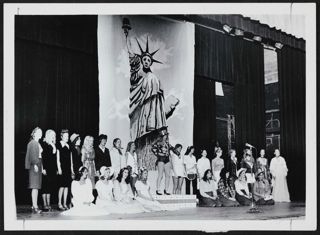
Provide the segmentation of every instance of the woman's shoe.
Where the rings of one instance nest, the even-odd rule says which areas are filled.
[[[37,206],[37,208],[33,207],[32,208],[32,213],[39,214],[42,212]]]
[[[156,192],[157,195],[162,195],[162,193],[159,193],[157,189]]]
[[[164,194],[166,195],[170,195],[172,194],[168,193],[165,189],[164,192]]]
[[[48,210],[48,211],[52,211],[52,210],[51,206],[47,206]]]
[[[70,208],[66,205],[63,205],[63,207],[66,211],[67,210]]]
[[[58,204],[58,210],[60,211],[64,211],[66,209],[61,205],[63,204]]]
[[[44,212],[48,212],[49,211],[49,207],[47,206],[43,206],[43,210]]]

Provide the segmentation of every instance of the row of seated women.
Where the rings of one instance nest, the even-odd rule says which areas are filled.
[[[258,205],[273,205],[274,201],[271,194],[271,188],[269,183],[267,179],[265,179],[265,172],[261,169],[257,171],[256,178],[257,178],[253,186],[252,194],[249,190],[247,179],[245,174],[247,169],[241,167],[237,172],[237,179],[234,179],[227,170],[226,168],[223,168],[220,173],[220,178],[217,188],[213,179],[213,175],[210,169],[206,170],[202,179],[199,186],[200,196],[199,205],[205,207],[222,206],[226,207],[243,205],[241,206],[248,206],[255,202]]]
[[[95,186],[98,193],[95,204],[93,203],[94,199],[92,192],[92,185],[90,179],[88,179],[88,169],[83,166],[80,168],[76,178],[71,185],[72,201],[73,207],[69,210],[63,212],[62,215],[83,216],[96,216],[116,213],[136,213],[169,210],[165,205],[161,204],[153,198],[150,192],[150,187],[147,182],[148,172],[145,168],[140,170],[138,179],[135,185],[137,194],[135,195],[132,190],[130,183],[129,168],[122,168],[119,173],[116,179],[113,179],[114,170],[110,167],[102,166],[100,170],[101,175],[99,180]]]

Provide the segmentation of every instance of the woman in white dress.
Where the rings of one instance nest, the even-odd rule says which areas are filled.
[[[167,206],[158,202],[158,201],[154,199],[150,191],[150,186],[147,181],[148,177],[148,170],[144,168],[140,170],[139,178],[135,185],[137,191],[137,195],[136,200],[144,206],[147,210],[152,211],[174,210],[174,208],[171,209]]]
[[[122,168],[126,167],[126,161],[125,157],[122,152],[121,141],[119,138],[115,138],[113,141],[113,146],[110,152],[111,165],[114,170],[114,177],[116,178],[118,174]]]
[[[80,167],[78,172],[76,175],[76,179],[72,182],[71,187],[72,199],[72,203],[74,207],[69,210],[62,213],[62,215],[69,216],[96,216],[109,215],[106,211],[99,208],[94,204],[92,203],[94,199],[94,197],[92,193],[92,185],[91,181],[88,177],[88,170],[86,167],[82,166],[83,167]]]
[[[212,177],[216,186],[217,186],[220,179],[220,173],[222,168],[224,168],[224,160],[221,158],[222,154],[222,149],[219,147],[218,147],[215,152],[216,157],[212,160],[212,169],[213,177]]]
[[[198,178],[201,179],[203,178],[204,174],[205,171],[209,169],[211,169],[210,162],[208,158],[207,157],[207,151],[205,150],[201,150],[201,157],[202,158],[198,159],[197,163],[197,167],[199,175]]]
[[[185,178],[186,176],[184,165],[184,159],[182,155],[181,156],[182,145],[180,144],[176,144],[173,150],[171,150],[172,167],[173,177],[172,175],[173,181],[173,194],[181,194],[182,185],[184,180],[184,176]]]
[[[138,176],[138,161],[136,151],[135,152],[136,148],[135,143],[132,141],[128,143],[125,155],[126,161],[126,167],[130,166],[131,168],[131,179],[130,184],[134,195],[136,193],[135,184],[137,180]]]
[[[96,206],[105,209],[107,212],[112,213],[117,213],[122,212],[114,199],[113,192],[113,184],[114,186],[112,179],[114,172],[113,168],[104,166],[103,165],[100,169],[100,178],[98,182],[96,184],[96,188],[98,195],[96,201]]]
[[[122,168],[119,173],[117,178],[114,182],[114,196],[123,213],[137,213],[146,212],[150,211],[143,207],[143,205],[138,202],[135,198],[132,192],[131,185],[130,187],[129,170],[126,168]]]
[[[284,158],[280,156],[280,152],[277,148],[274,153],[275,157],[271,159],[270,167],[270,171],[272,175],[272,183],[273,189],[272,193],[274,201],[277,202],[290,202],[290,198],[288,190],[286,175],[287,176],[288,169]]]

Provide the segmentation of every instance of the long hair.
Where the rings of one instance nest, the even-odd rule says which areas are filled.
[[[133,143],[134,145],[134,141],[130,141],[127,145],[126,152],[130,152],[130,150]]]
[[[93,142],[94,138],[91,136],[86,136],[84,140],[82,148],[87,152],[89,152],[89,153],[93,151]]]
[[[126,179],[125,180],[125,181],[128,185],[130,183],[129,170],[127,167],[125,167],[121,169],[116,179],[117,179],[119,183],[122,181],[123,175],[123,173],[126,169],[128,171],[128,175]]]
[[[82,176],[84,171],[87,170],[88,172],[88,170],[85,166],[81,166],[77,172],[76,172],[75,176],[75,180],[78,181],[79,181]]]
[[[36,131],[41,130],[42,131],[40,127],[36,127],[32,130],[29,141],[33,140],[34,138],[34,134],[35,136]]]
[[[184,155],[189,155],[192,149],[195,149],[194,146],[188,146],[186,151]]]
[[[202,177],[203,181],[208,182],[209,180],[209,178],[207,176],[208,172],[211,172],[212,175],[212,173],[211,169],[207,169],[204,173],[203,178]]]
[[[144,172],[148,172],[149,171],[145,168],[141,168],[139,171],[139,173],[138,180],[142,181],[143,180],[142,177]]]
[[[228,184],[228,180],[226,176],[226,174],[229,172],[225,167],[221,169],[220,173],[220,177],[223,181],[224,185],[227,185]]]
[[[120,155],[122,155],[122,151],[120,149],[116,148],[116,146],[115,145],[118,140],[122,141],[121,140],[120,138],[115,138],[113,141],[113,147],[117,149]]]
[[[56,139],[54,138],[53,140],[53,136],[56,137],[56,135],[55,131],[51,130],[53,129],[48,129],[45,134],[45,137],[43,141],[47,143],[47,144],[51,144],[51,143],[55,144],[56,143]]]
[[[82,137],[78,136],[71,142],[71,144],[74,148],[76,145],[75,145],[78,140],[79,139]]]

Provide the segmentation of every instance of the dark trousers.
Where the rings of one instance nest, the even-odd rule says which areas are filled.
[[[232,207],[239,206],[239,203],[237,201],[233,201],[229,199],[224,197],[225,196],[219,196],[219,200],[221,204],[222,207]]]
[[[235,197],[237,201],[238,201],[240,205],[245,206],[250,206],[252,202],[252,199],[250,199],[244,196],[240,195],[239,195],[237,192]]]
[[[196,178],[193,180],[192,181],[186,178],[185,177],[186,181],[186,194],[189,195],[191,194],[190,188],[190,184],[192,183],[192,187],[193,191],[192,194],[195,195],[196,195],[197,187],[197,178]]]
[[[260,205],[274,205],[275,203],[273,199],[267,200],[263,199],[265,198],[261,198],[255,202],[257,203],[255,204]]]

